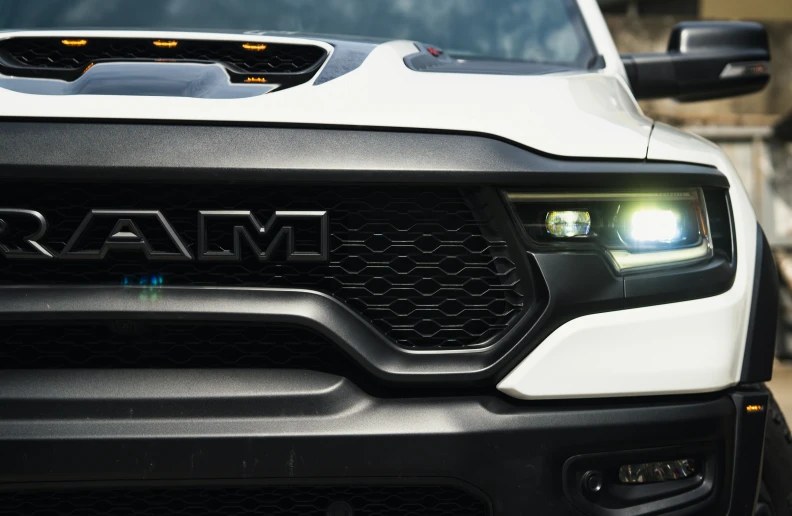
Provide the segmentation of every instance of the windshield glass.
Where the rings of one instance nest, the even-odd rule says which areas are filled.
[[[362,37],[381,39],[408,39],[440,47],[458,57],[550,63],[585,69],[596,55],[574,0],[0,0],[0,29],[102,28],[259,31],[270,31]]]

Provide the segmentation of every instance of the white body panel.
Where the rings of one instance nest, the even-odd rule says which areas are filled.
[[[490,134],[545,153],[566,157],[683,161],[717,166],[729,178],[736,229],[738,265],[734,288],[720,296],[687,302],[580,317],[559,328],[506,377],[498,387],[511,396],[530,399],[644,395],[716,391],[733,385],[739,380],[747,331],[755,264],[756,220],[739,178],[723,153],[714,145],[659,124],[655,127],[642,113],[629,90],[625,71],[595,0],[578,0],[590,33],[607,66],[601,71],[528,76],[428,73],[412,71],[404,65],[403,58],[417,50],[411,42],[391,42],[376,47],[358,69],[316,87],[312,82],[274,93],[251,98],[222,100],[168,97],[75,95],[69,96],[23,94],[0,88],[0,113],[1,117],[244,122],[423,129]],[[285,41],[322,46],[332,53],[334,47],[314,40],[254,35],[101,31],[57,32],[62,37],[120,36],[177,39],[199,38],[263,42]],[[1,33],[0,37],[52,35],[40,32]]]
[[[705,140],[657,123],[650,143],[648,159],[663,161],[685,161],[715,166],[728,177],[736,236],[738,263],[735,282],[731,290],[719,296],[678,303],[585,316],[567,323],[553,333],[500,383],[498,388],[511,396],[524,399],[576,398],[655,395],[718,391],[735,385],[740,379],[751,308],[756,256],[757,226],[755,214],[736,171],[720,148]]]
[[[0,116],[13,117],[184,120],[307,124],[448,130],[492,134],[559,156],[614,157],[644,159],[652,122],[643,115],[620,76],[609,73],[574,73],[534,76],[498,76],[475,74],[424,73],[411,70],[404,65],[403,57],[418,51],[413,43],[391,42],[377,47],[357,70],[318,86],[311,82],[272,94],[242,99],[211,99],[168,97],[93,95],[54,96],[19,93],[0,88]],[[276,42],[284,39],[267,36],[228,36],[212,34],[150,32],[120,32],[125,36],[170,39],[213,38],[260,42]],[[59,31],[57,35],[66,37],[119,36],[119,31]],[[39,32],[0,33],[0,39],[12,36],[41,36],[53,33]],[[296,39],[292,42],[317,44],[313,41]]]

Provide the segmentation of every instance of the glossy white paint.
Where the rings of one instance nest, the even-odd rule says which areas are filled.
[[[735,224],[738,264],[734,286],[726,294],[699,300],[586,316],[567,323],[552,334],[498,385],[500,390],[516,398],[527,399],[581,398],[673,394],[717,391],[735,385],[740,377],[748,328],[755,268],[757,232],[756,217],[737,173],[722,150],[710,142],[663,124],[656,124],[648,151],[648,159],[663,161],[684,161],[715,166],[728,177]]]
[[[538,76],[498,76],[415,72],[406,67],[402,59],[414,50],[412,43],[392,42],[378,46],[356,71],[318,86],[309,83],[279,92],[246,99],[208,99],[134,96],[130,97],[85,95],[65,96],[28,95],[0,89],[0,116],[9,117],[188,120],[363,126],[447,130],[492,134],[547,153],[563,156],[614,157],[644,159],[652,122],[644,117],[620,76],[608,72],[554,74]],[[62,37],[130,36],[165,39],[226,38],[217,34],[105,31],[57,32]],[[231,39],[260,42],[278,42],[284,38],[234,35]],[[0,37],[47,35],[45,31],[4,33]],[[296,40],[305,44],[315,44],[309,40]]]

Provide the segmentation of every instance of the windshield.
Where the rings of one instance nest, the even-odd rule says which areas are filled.
[[[381,39],[407,39],[437,46],[458,57],[550,63],[585,69],[596,55],[574,0],[0,0],[0,29],[105,28],[197,30],[270,31],[362,37]]]

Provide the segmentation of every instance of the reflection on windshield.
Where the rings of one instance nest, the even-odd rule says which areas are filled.
[[[357,36],[387,39],[408,39],[436,45],[462,56],[555,63],[584,67],[595,56],[573,0],[67,0],[0,0],[0,28],[119,28],[260,30]]]

